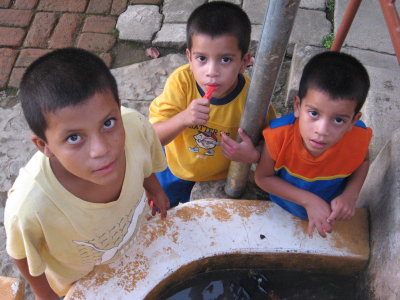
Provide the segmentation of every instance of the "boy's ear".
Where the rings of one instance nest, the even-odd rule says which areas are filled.
[[[49,148],[46,142],[42,139],[35,135],[32,135],[31,138],[31,140],[38,150],[42,152],[45,156],[49,157],[49,158],[54,156],[54,155]]]
[[[191,53],[189,49],[187,47],[185,52],[186,54],[186,56],[187,58],[190,63],[191,57]]]
[[[187,57],[190,69],[191,70],[192,70],[191,65],[191,53],[189,49],[187,47],[185,53],[186,53],[186,57]]]
[[[298,95],[295,95],[294,98],[294,105],[293,103],[294,110],[294,114],[296,118],[298,118],[300,114],[300,111],[301,101]]]
[[[351,125],[350,128],[347,130],[351,130],[353,125],[361,118],[362,114],[363,113],[359,112],[355,114],[351,122],[352,127]]]
[[[242,60],[242,64],[240,69],[240,73],[243,73],[246,69],[247,67],[250,63],[251,59],[251,55],[248,51],[243,57]]]

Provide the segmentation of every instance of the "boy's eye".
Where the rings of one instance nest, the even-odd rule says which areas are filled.
[[[222,63],[227,63],[231,61],[231,59],[227,57],[223,57],[221,60]]]
[[[315,111],[309,111],[309,115],[314,118],[318,116],[318,113]]]
[[[203,56],[200,56],[195,59],[199,61],[199,62],[203,62],[207,59]]]
[[[113,118],[109,119],[104,122],[104,128],[109,129],[109,128],[113,128],[115,125],[116,120]]]
[[[335,124],[343,124],[344,122],[345,121],[341,118],[335,118],[334,121]]]
[[[78,144],[81,140],[82,138],[78,135],[72,135],[67,138],[67,143],[72,144]]]

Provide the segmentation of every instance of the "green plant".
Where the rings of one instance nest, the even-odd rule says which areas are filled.
[[[333,24],[334,20],[335,1],[336,0],[327,0],[326,3],[326,15],[328,20]]]
[[[330,49],[333,43],[335,37],[334,33],[330,33],[328,34],[323,37],[321,42],[324,47],[328,49]]]

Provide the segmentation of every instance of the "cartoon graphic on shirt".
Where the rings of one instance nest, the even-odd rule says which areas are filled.
[[[213,149],[214,148],[218,145],[220,145],[215,134],[210,132],[206,132],[198,131],[198,134],[194,135],[193,137],[199,147],[192,147],[189,147],[189,150],[193,152],[199,153],[200,151],[199,146],[201,148],[206,150],[207,151],[203,154],[209,156],[213,156],[215,152]]]
[[[142,197],[137,206],[133,209],[107,232],[104,232],[102,235],[87,242],[83,241],[72,241],[80,247],[79,251],[85,263],[89,263],[90,260],[95,259],[95,265],[102,264],[112,259],[120,249],[128,245],[127,243],[131,238],[130,243],[134,243],[132,237],[135,231],[138,220],[139,217],[145,208],[146,198]],[[99,247],[105,248],[103,250]]]

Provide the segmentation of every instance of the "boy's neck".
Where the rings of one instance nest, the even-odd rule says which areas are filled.
[[[84,201],[94,203],[107,203],[118,200],[122,187],[124,181],[125,173],[125,169],[124,171],[115,182],[110,182],[110,184],[105,185],[101,185],[88,181],[82,179],[72,174],[65,169],[55,157],[51,157],[50,160],[50,165],[53,172],[56,178],[65,189],[78,198]]]

